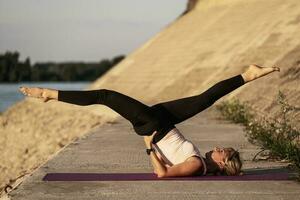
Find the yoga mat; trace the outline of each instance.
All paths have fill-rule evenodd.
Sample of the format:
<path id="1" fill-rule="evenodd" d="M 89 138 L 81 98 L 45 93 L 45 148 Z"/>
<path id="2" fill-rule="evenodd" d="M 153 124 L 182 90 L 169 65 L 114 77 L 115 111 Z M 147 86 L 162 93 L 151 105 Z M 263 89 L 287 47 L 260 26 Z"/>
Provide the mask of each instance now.
<path id="1" fill-rule="evenodd" d="M 247 174 L 239 176 L 214 176 L 210 175 L 204 176 L 196 176 L 176 177 L 172 177 L 158 178 L 156 174 L 152 173 L 49 173 L 44 176 L 43 181 L 153 181 L 170 180 L 193 181 L 254 181 L 285 180 L 289 179 L 288 173 L 283 172 L 276 173 L 254 174 Z"/>

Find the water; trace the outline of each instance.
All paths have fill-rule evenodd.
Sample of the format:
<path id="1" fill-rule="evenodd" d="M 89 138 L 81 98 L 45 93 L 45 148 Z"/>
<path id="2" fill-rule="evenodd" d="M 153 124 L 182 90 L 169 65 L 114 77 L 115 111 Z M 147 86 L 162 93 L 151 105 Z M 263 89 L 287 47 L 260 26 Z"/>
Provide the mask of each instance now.
<path id="1" fill-rule="evenodd" d="M 62 90 L 81 90 L 86 88 L 90 83 L 91 82 L 29 82 L 22 82 L 18 83 L 14 83 L 0 84 L 0 112 L 4 112 L 8 107 L 19 101 L 24 99 L 26 97 L 20 92 L 19 91 L 19 87 L 21 86 L 36 87 L 41 87 L 57 89 Z"/>

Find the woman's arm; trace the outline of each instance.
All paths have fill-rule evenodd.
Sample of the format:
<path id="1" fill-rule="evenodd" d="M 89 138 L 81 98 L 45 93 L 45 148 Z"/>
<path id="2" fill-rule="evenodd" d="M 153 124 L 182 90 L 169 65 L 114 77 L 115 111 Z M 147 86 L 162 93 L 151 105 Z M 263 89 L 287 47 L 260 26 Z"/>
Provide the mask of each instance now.
<path id="1" fill-rule="evenodd" d="M 158 158 L 156 154 L 152 151 L 150 154 L 150 157 L 153 168 L 154 166 L 154 171 L 157 175 L 158 177 L 162 177 L 164 173 L 165 174 L 167 170 L 167 168 L 162 161 Z"/>
<path id="2" fill-rule="evenodd" d="M 154 172 L 156 173 L 159 178 L 165 177 L 184 176 L 189 176 L 195 174 L 202 166 L 202 162 L 199 160 L 186 161 L 169 167 L 166 167 L 164 162 L 158 158 L 156 154 L 152 151 L 151 150 L 150 157 L 151 161 L 154 168 Z M 151 145 L 146 145 L 148 149 Z"/>
<path id="3" fill-rule="evenodd" d="M 153 151 L 151 151 L 150 156 L 151 161 L 154 168 L 154 170 L 157 174 L 159 178 L 163 177 L 182 176 L 187 176 L 195 174 L 202 166 L 202 163 L 200 159 L 198 160 L 193 160 L 187 161 L 168 167 L 164 166 L 164 164 L 157 156 Z M 148 149 L 150 149 L 152 145 L 152 141 L 154 136 L 156 132 L 155 131 L 152 135 L 148 136 L 144 136 L 144 138 L 145 144 Z"/>
<path id="4" fill-rule="evenodd" d="M 174 165 L 170 167 L 167 167 L 165 172 L 162 174 L 160 174 L 160 177 L 166 177 L 183 176 L 187 176 L 194 175 L 195 173 L 199 171 L 199 170 L 202 166 L 202 162 L 199 160 L 194 160 L 192 161 L 187 161 Z"/>
<path id="5" fill-rule="evenodd" d="M 157 156 L 152 150 L 150 153 L 150 159 L 152 164 L 154 168 L 154 172 L 160 177 L 166 172 L 166 166 L 165 168 L 164 164 Z M 147 148 L 150 149 L 152 146 L 152 141 L 154 136 L 157 132 L 155 131 L 152 135 L 148 136 L 144 136 L 144 141 Z"/>

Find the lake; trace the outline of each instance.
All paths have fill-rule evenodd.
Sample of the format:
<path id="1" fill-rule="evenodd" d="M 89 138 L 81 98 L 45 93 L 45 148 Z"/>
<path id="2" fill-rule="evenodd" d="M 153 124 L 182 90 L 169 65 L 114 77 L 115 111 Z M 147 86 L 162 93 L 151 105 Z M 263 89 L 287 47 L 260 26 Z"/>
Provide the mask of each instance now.
<path id="1" fill-rule="evenodd" d="M 86 88 L 91 82 L 22 82 L 18 83 L 1 83 L 0 86 L 0 112 L 4 112 L 8 107 L 19 101 L 24 99 L 25 97 L 19 90 L 20 85 L 21 86 L 36 87 L 41 87 L 57 89 L 62 90 L 82 90 Z"/>

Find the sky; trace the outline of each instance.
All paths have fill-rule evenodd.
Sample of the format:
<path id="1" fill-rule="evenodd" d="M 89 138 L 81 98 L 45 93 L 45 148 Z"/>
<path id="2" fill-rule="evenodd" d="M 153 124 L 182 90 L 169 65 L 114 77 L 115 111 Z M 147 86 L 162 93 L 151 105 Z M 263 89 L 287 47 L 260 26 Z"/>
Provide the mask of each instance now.
<path id="1" fill-rule="evenodd" d="M 127 55 L 139 47 L 170 23 L 176 19 L 185 9 L 187 0 L 82 0 L 0 0 L 0 54 L 5 53 L 7 51 L 18 51 L 20 54 L 20 60 L 30 57 L 31 63 L 52 61 L 56 62 L 73 61 L 80 61 L 97 62 L 106 58 L 110 59 L 121 54 Z"/>

